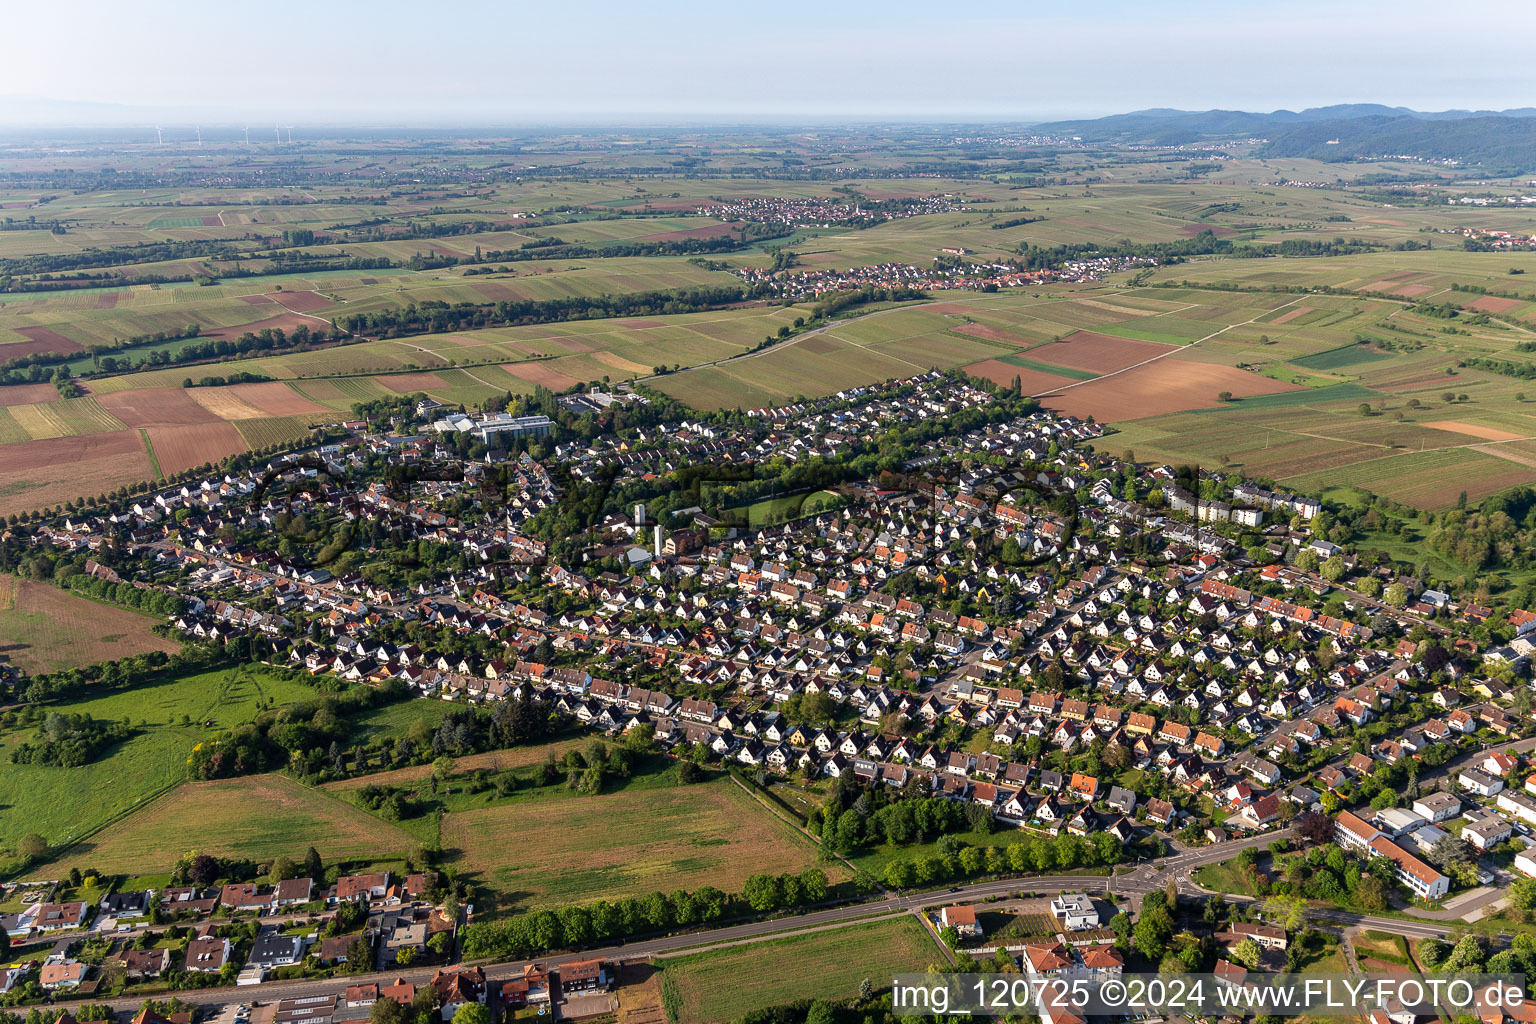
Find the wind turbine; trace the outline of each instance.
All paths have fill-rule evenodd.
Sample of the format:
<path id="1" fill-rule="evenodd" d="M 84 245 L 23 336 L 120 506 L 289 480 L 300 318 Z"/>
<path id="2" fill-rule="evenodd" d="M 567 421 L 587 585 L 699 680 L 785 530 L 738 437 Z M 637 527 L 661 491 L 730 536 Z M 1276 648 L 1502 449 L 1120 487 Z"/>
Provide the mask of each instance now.
<path id="1" fill-rule="evenodd" d="M 274 130 L 277 142 L 281 145 L 282 139 L 280 127 L 276 124 L 274 124 Z"/>
<path id="2" fill-rule="evenodd" d="M 287 126 L 288 137 L 287 142 L 292 145 L 292 126 Z"/>
<path id="3" fill-rule="evenodd" d="M 202 142 L 201 137 L 200 126 L 197 126 L 196 131 L 197 140 L 197 144 L 198 148 L 202 148 Z"/>
<path id="4" fill-rule="evenodd" d="M 248 126 L 243 129 L 244 131 L 245 143 L 248 147 L 250 144 L 249 129 Z"/>
<path id="5" fill-rule="evenodd" d="M 157 145 L 163 145 L 163 134 L 162 129 L 158 126 L 156 126 L 157 138 Z"/>

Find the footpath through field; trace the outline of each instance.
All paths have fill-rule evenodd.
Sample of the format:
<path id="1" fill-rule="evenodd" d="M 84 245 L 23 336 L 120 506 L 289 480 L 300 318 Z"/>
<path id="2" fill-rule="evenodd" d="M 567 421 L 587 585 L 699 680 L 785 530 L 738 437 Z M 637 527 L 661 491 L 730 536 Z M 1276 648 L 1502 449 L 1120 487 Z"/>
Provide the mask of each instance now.
<path id="1" fill-rule="evenodd" d="M 1090 380 L 1078 381 L 1050 389 L 1030 396 L 1036 398 L 1051 396 L 1090 383 L 1098 383 L 1137 369 L 1193 348 L 1206 341 L 1216 337 L 1235 327 L 1244 326 L 1257 322 L 1259 316 L 1267 315 L 1275 310 L 1267 310 L 1248 320 L 1227 325 L 1207 335 L 1192 341 L 1187 345 L 1174 347 L 1131 365 L 1098 376 Z M 1293 304 L 1305 296 L 1299 297 L 1274 308 L 1277 310 Z"/>

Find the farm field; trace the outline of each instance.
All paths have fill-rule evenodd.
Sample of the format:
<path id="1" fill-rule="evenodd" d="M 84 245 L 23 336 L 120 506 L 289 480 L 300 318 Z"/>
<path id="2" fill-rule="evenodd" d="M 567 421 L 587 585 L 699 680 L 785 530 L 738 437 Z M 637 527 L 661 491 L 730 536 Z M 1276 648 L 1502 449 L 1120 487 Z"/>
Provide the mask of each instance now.
<path id="1" fill-rule="evenodd" d="M 404 831 L 353 806 L 281 775 L 258 775 L 224 780 L 184 783 L 89 838 L 71 851 L 68 857 L 112 873 L 140 874 L 161 871 L 192 848 L 218 856 L 248 858 L 259 863 L 283 855 L 301 859 L 307 847 L 313 845 L 328 863 L 342 859 L 376 860 L 405 858 L 417 841 Z"/>
<path id="2" fill-rule="evenodd" d="M 299 441 L 314 425 L 349 417 L 354 402 L 420 392 L 448 405 L 472 407 L 504 395 L 636 379 L 701 409 L 761 408 L 936 368 L 958 368 L 1040 397 L 1046 407 L 1116 425 L 1129 445 L 1166 459 L 1228 457 L 1248 471 L 1281 479 L 1396 455 L 1482 441 L 1473 491 L 1536 468 L 1517 447 L 1536 423 L 1521 407 L 1524 382 L 1457 364 L 1471 357 L 1522 358 L 1516 345 L 1536 338 L 1536 288 L 1521 288 L 1536 252 L 1462 252 L 1463 228 L 1536 231 L 1533 209 L 1382 203 L 1361 189 L 1281 189 L 1270 183 L 1279 172 L 1333 179 L 1402 169 L 1388 161 L 1341 166 L 1236 156 L 1220 182 L 1134 181 L 1164 173 L 1156 163 L 1120 163 L 1121 179 L 1074 185 L 938 176 L 901 184 L 852 172 L 836 184 L 751 177 L 491 181 L 446 203 L 432 186 L 361 200 L 344 186 L 320 182 L 303 193 L 280 187 L 23 190 L 5 201 L 8 214 L 43 202 L 69 229 L 0 231 L 0 260 L 132 245 L 214 241 L 246 254 L 239 265 L 222 256 L 183 256 L 117 265 L 106 282 L 79 289 L 0 292 L 0 361 L 29 353 L 65 353 L 70 372 L 91 373 L 109 353 L 90 348 L 162 333 L 135 353 L 173 356 L 196 338 L 170 337 L 195 324 L 203 339 L 431 304 L 519 302 L 740 283 L 733 270 L 768 267 L 781 244 L 795 253 L 792 274 L 902 262 L 926 267 L 942 249 L 965 248 L 971 262 L 1016 256 L 1021 246 L 1191 239 L 1205 230 L 1234 241 L 1359 239 L 1377 245 L 1434 246 L 1320 258 L 1194 259 L 1096 283 L 1026 287 L 989 294 L 958 290 L 864 315 L 745 354 L 808 309 L 758 304 L 706 312 L 465 329 L 228 360 L 91 377 L 85 398 L 64 399 L 43 382 L 0 386 L 0 515 L 47 507 L 247 450 Z M 835 224 L 704 258 L 675 254 L 513 259 L 549 237 L 589 247 L 707 239 L 735 229 L 699 207 L 746 198 L 831 196 L 836 189 L 874 201 L 943 194 L 963 207 L 854 227 Z M 302 256 L 388 259 L 397 265 L 363 270 L 274 270 L 261 239 L 292 227 L 318 233 Z M 1501 319 L 1450 329 L 1414 304 L 1449 299 Z M 181 390 L 182 380 L 207 374 L 260 374 L 267 382 Z M 506 255 L 506 261 L 409 269 L 429 257 L 473 259 L 475 252 Z M 1447 386 L 1468 398 L 1451 413 L 1426 415 Z M 1357 428 L 1341 422 L 1363 402 L 1382 407 Z M 452 230 L 432 237 L 392 237 L 398 229 L 434 225 Z M 1202 432 L 1163 425 L 1195 411 L 1204 417 Z M 572 153 L 543 153 L 546 167 L 573 163 Z M 1263 445 L 1226 430 L 1262 427 Z M 608 154 L 618 167 L 655 156 Z M 1510 292 L 1513 297 L 1452 291 L 1452 286 Z M 204 280 L 149 281 L 197 272 Z M 733 159 L 767 160 L 732 146 Z M 378 227 L 350 238 L 346 224 Z"/>
<path id="3" fill-rule="evenodd" d="M 444 814 L 440 840 L 459 870 L 501 895 L 501 910 L 582 902 L 599 893 L 608 898 L 708 885 L 735 892 L 751 873 L 797 871 L 816 864 L 816 847 L 770 815 L 726 778 L 684 787 L 667 785 L 596 795 L 507 802 Z"/>
<path id="4" fill-rule="evenodd" d="M 1176 359 L 1161 359 L 1113 375 L 1058 388 L 1051 393 L 1039 395 L 1045 408 L 1081 418 L 1093 417 L 1100 422 L 1112 423 L 1120 420 L 1220 406 L 1222 392 L 1241 398 L 1298 390 L 1297 386 L 1276 381 L 1231 367 Z"/>
<path id="5" fill-rule="evenodd" d="M 0 444 L 0 515 L 58 504 L 88 494 L 109 492 L 122 485 L 152 478 L 152 469 L 145 443 L 139 431 L 130 429 L 74 437 L 23 441 L 11 444 Z"/>
<path id="6" fill-rule="evenodd" d="M 147 428 L 148 440 L 162 475 L 168 477 L 205 464 L 216 464 L 224 457 L 246 450 L 248 441 L 232 422 Z"/>
<path id="7" fill-rule="evenodd" d="M 1061 341 L 1029 349 L 1029 358 L 1034 361 L 1072 370 L 1086 371 L 1095 375 L 1120 370 L 1151 359 L 1167 355 L 1175 350 L 1166 345 L 1147 341 L 1129 340 L 1119 337 L 1078 330 Z"/>
<path id="8" fill-rule="evenodd" d="M 1358 487 L 1416 506 L 1439 510 L 1455 505 L 1460 493 L 1465 491 L 1469 503 L 1532 479 L 1530 465 L 1498 457 L 1481 450 L 1459 448 L 1445 450 L 1391 455 L 1335 469 L 1286 477 L 1286 485 L 1317 494 L 1339 485 Z"/>
<path id="9" fill-rule="evenodd" d="M 150 628 L 160 620 L 152 616 L 92 601 L 47 584 L 0 574 L 0 662 L 8 662 L 28 673 L 53 672 L 152 650 L 175 652 L 181 644 L 154 634 Z"/>
<path id="10" fill-rule="evenodd" d="M 665 959 L 661 983 L 678 1021 L 690 1024 L 727 1024 L 751 1010 L 803 999 L 838 999 L 857 995 L 862 982 L 869 979 L 877 991 L 888 987 L 893 973 L 923 973 L 930 963 L 945 963 L 943 955 L 914 916 L 906 915 L 896 918 Z M 814 969 L 783 970 L 783 964 L 814 965 Z"/>
<path id="11" fill-rule="evenodd" d="M 1016 358 L 1011 360 L 990 359 L 962 367 L 968 375 L 985 379 L 1004 386 L 1012 386 L 1016 380 L 1025 394 L 1037 394 L 1049 392 L 1071 383 L 1075 378 L 1024 368 Z"/>
<path id="12" fill-rule="evenodd" d="M 1213 319 L 1199 324 L 1198 338 L 1247 321 L 1264 310 L 1243 305 L 1254 300 L 1269 306 L 1291 301 L 1281 296 L 1260 299 L 1187 289 L 1165 298 L 1162 289 L 1140 289 L 1127 293 L 1088 288 L 1051 290 L 1038 297 L 1018 292 L 954 297 L 870 314 L 813 335 L 794 339 L 745 357 L 656 379 L 652 385 L 680 400 L 705 408 L 757 407 L 785 402 L 799 395 L 814 397 L 849 387 L 938 368 L 969 366 L 990 379 L 1009 384 L 1015 374 L 1033 382 L 1042 394 L 1057 383 L 1032 374 L 1081 381 L 1171 353 L 1194 362 L 1199 358 L 1181 348 L 1194 338 L 1174 336 L 1174 327 L 1162 327 L 1163 338 L 1128 337 L 1124 323 L 1162 324 L 1166 318 L 1154 309 L 1198 312 Z M 1192 368 L 1185 396 L 1214 381 L 1209 400 L 1221 389 L 1240 394 L 1284 389 L 1229 365 L 1229 376 Z M 1119 407 L 1115 418 L 1134 416 L 1139 406 Z"/>

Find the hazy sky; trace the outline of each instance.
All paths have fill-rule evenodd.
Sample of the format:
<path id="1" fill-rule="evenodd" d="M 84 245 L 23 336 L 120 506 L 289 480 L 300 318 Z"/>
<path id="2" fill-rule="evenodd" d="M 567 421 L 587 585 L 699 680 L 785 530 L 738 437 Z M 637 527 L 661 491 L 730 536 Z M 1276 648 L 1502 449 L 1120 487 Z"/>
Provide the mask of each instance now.
<path id="1" fill-rule="evenodd" d="M 1153 106 L 1263 110 L 1368 101 L 1428 109 L 1536 106 L 1536 68 L 1521 44 L 1536 38 L 1536 5 L 1527 0 L 1285 0 L 1178 0 L 936 3 L 913 0 L 778 0 L 774 2 L 667 0 L 650 6 L 606 0 L 438 0 L 428 3 L 387 0 L 279 0 L 241 5 L 173 0 L 79 0 L 66 6 L 13 0 L 5 12 L 6 56 L 0 63 L 0 123 L 233 117 L 292 124 L 339 118 L 413 122 L 539 122 L 567 117 L 643 116 L 701 120 L 823 117 L 1036 119 L 1095 115 Z"/>

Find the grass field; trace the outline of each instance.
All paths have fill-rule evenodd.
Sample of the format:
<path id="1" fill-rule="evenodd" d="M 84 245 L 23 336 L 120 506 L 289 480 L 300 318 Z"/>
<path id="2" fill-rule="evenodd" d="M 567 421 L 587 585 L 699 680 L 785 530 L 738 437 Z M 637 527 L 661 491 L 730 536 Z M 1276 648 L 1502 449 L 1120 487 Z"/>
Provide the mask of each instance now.
<path id="1" fill-rule="evenodd" d="M 862 981 L 869 980 L 877 991 L 888 988 L 893 973 L 923 973 L 929 964 L 945 962 L 943 955 L 915 917 L 904 916 L 882 921 L 710 951 L 664 960 L 662 986 L 674 1024 L 722 1024 L 736 1020 L 748 1011 L 803 999 L 844 999 L 858 994 Z"/>
<path id="2" fill-rule="evenodd" d="M 462 756 L 453 759 L 455 773 L 465 773 L 479 770 L 502 771 L 523 768 L 542 763 L 550 753 L 560 758 L 567 750 L 581 748 L 590 741 L 590 737 L 573 737 L 544 744 L 518 747 Z M 434 764 L 425 764 L 378 772 L 323 784 L 320 788 L 328 792 L 343 793 L 356 790 L 368 785 L 403 786 L 423 781 L 433 774 Z M 422 704 L 431 707 L 442 705 L 447 710 L 453 710 L 453 705 L 443 702 L 421 701 L 408 701 L 387 706 L 419 714 Z M 401 729 L 415 719 L 401 715 Z M 390 732 L 402 731 L 391 727 Z"/>
<path id="3" fill-rule="evenodd" d="M 1236 860 L 1231 860 L 1202 866 L 1196 870 L 1194 878 L 1197 883 L 1209 889 L 1221 892 L 1235 894 L 1248 894 L 1250 890 L 1237 867 Z"/>
<path id="4" fill-rule="evenodd" d="M 325 860 L 402 858 L 416 846 L 416 840 L 404 831 L 349 804 L 280 775 L 259 775 L 233 779 L 183 784 L 99 832 L 71 851 L 67 859 L 109 872 L 135 874 L 162 870 L 190 849 L 221 856 L 248 858 L 259 863 L 283 854 L 301 860 L 307 847 L 313 844 Z"/>
<path id="5" fill-rule="evenodd" d="M 354 719 L 354 726 L 357 730 L 360 738 L 371 739 L 386 735 L 394 736 L 403 734 L 413 722 L 420 718 L 435 728 L 444 716 L 457 709 L 453 703 L 433 700 L 409 700 L 384 705 L 370 709 Z"/>
<path id="6" fill-rule="evenodd" d="M 737 515 L 745 513 L 751 526 L 760 526 L 783 521 L 787 517 L 795 517 L 811 515 L 840 505 L 843 500 L 841 496 L 829 491 L 819 491 L 812 493 L 776 498 L 767 498 L 747 506 L 728 510 Z"/>
<path id="7" fill-rule="evenodd" d="M 65 769 L 9 763 L 9 749 L 30 736 L 32 729 L 14 727 L 0 736 L 0 835 L 6 843 L 29 832 L 39 832 L 55 847 L 72 842 L 184 780 L 190 748 L 213 731 L 252 720 L 260 709 L 314 696 L 314 691 L 303 684 L 288 682 L 259 669 L 242 667 L 179 677 L 55 705 L 58 710 L 113 721 L 126 719 L 140 731 L 98 760 L 77 768 Z"/>
<path id="8" fill-rule="evenodd" d="M 181 644 L 154 634 L 151 629 L 159 620 L 152 616 L 92 601 L 50 585 L 0 574 L 0 661 L 8 661 L 28 673 L 48 673 L 152 650 L 177 651 Z"/>
<path id="9" fill-rule="evenodd" d="M 816 863 L 816 847 L 773 817 L 726 778 L 685 787 L 672 785 L 669 771 L 666 784 L 594 796 L 565 796 L 506 802 L 447 813 L 442 822 L 442 845 L 460 870 L 501 894 L 501 910 L 551 905 L 709 885 L 735 892 L 751 873 L 799 871 Z"/>

